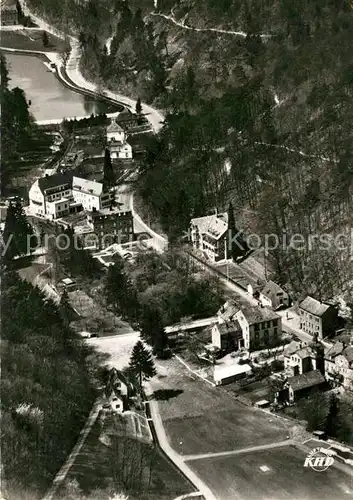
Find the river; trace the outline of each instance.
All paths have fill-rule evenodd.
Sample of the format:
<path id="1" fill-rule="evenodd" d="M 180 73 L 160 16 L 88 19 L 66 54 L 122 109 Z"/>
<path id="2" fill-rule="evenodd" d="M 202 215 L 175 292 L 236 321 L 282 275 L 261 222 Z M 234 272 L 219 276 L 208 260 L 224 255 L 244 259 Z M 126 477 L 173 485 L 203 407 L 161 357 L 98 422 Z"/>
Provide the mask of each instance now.
<path id="1" fill-rule="evenodd" d="M 91 97 L 80 94 L 66 88 L 56 76 L 46 68 L 41 59 L 37 57 L 18 54 L 11 54 L 7 53 L 5 54 L 8 65 L 10 79 L 10 87 L 19 87 L 23 89 L 29 102 L 31 100 L 30 111 L 37 121 L 44 120 L 50 120 L 74 117 L 82 117 L 94 113 L 107 112 L 112 111 L 111 107 L 103 102 L 92 99 Z"/>

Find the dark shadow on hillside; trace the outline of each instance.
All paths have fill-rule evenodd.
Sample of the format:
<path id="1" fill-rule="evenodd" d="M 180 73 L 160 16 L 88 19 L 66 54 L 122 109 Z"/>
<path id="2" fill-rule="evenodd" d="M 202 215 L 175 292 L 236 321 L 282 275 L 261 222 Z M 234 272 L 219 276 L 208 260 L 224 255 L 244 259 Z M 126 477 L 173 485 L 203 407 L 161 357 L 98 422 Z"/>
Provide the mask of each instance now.
<path id="1" fill-rule="evenodd" d="M 166 389 L 154 391 L 154 396 L 156 400 L 163 401 L 167 401 L 172 398 L 174 398 L 178 396 L 184 392 L 183 390 Z"/>

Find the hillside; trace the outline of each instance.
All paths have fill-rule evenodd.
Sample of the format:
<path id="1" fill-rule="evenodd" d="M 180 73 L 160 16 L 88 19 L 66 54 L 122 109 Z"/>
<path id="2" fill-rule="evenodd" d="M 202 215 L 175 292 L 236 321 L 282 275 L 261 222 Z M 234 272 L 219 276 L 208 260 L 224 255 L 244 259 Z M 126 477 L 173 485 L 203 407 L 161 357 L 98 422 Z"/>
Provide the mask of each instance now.
<path id="1" fill-rule="evenodd" d="M 165 230 L 177 237 L 187 227 L 190 216 L 202 214 L 216 207 L 222 211 L 232 201 L 237 210 L 238 223 L 247 234 L 256 233 L 264 241 L 266 235 L 276 234 L 282 244 L 270 252 L 275 264 L 275 278 L 288 285 L 296 296 L 310 291 L 320 298 L 329 298 L 342 291 L 351 301 L 352 282 L 351 249 L 353 159 L 353 65 L 351 57 L 353 34 L 353 10 L 348 0 L 262 0 L 206 0 L 184 1 L 160 0 L 155 12 L 152 0 L 69 2 L 30 0 L 30 6 L 79 35 L 83 51 L 82 67 L 86 75 L 115 89 L 163 107 L 169 114 L 163 131 L 147 156 L 140 178 L 140 193 L 153 212 L 160 218 Z M 290 248 L 282 242 L 297 234 L 303 235 L 301 248 Z"/>

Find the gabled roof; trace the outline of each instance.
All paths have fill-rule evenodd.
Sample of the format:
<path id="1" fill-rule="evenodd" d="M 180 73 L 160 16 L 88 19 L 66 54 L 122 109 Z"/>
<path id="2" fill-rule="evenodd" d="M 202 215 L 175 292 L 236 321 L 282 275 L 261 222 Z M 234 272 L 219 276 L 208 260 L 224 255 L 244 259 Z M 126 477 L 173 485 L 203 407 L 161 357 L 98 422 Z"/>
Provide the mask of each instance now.
<path id="1" fill-rule="evenodd" d="M 219 310 L 217 314 L 220 318 L 226 322 L 232 320 L 232 319 L 239 310 L 239 308 L 237 305 L 234 301 L 227 301 Z"/>
<path id="2" fill-rule="evenodd" d="M 292 341 L 284 347 L 284 349 L 283 354 L 286 356 L 290 356 L 295 353 L 300 349 L 302 348 L 303 344 L 302 342 Z"/>
<path id="3" fill-rule="evenodd" d="M 315 386 L 321 384 L 325 382 L 325 378 L 319 370 L 315 370 L 303 374 L 288 378 L 288 384 L 292 387 L 293 391 L 296 391 Z"/>
<path id="4" fill-rule="evenodd" d="M 218 329 L 220 335 L 228 335 L 242 330 L 239 323 L 236 319 L 235 321 L 232 321 L 215 325 Z"/>
<path id="5" fill-rule="evenodd" d="M 342 353 L 345 347 L 343 343 L 341 342 L 337 342 L 325 351 L 325 358 L 328 359 L 333 359 L 338 355 Z"/>
<path id="6" fill-rule="evenodd" d="M 42 177 L 38 179 L 38 184 L 39 188 L 43 194 L 45 190 L 59 186 L 72 183 L 73 176 L 72 172 L 66 172 L 64 173 L 58 173 L 53 175 Z"/>
<path id="7" fill-rule="evenodd" d="M 300 308 L 316 316 L 321 316 L 332 306 L 328 304 L 323 303 L 313 298 L 314 297 L 307 296 L 299 305 Z"/>
<path id="8" fill-rule="evenodd" d="M 286 293 L 279 285 L 274 282 L 270 280 L 266 283 L 261 292 L 264 295 L 268 297 L 270 297 L 277 294 L 278 293 Z"/>
<path id="9" fill-rule="evenodd" d="M 73 177 L 72 186 L 73 190 L 79 191 L 82 192 L 93 195 L 94 196 L 99 196 L 102 194 L 103 190 L 103 184 L 94 181 L 81 178 L 77 177 Z"/>
<path id="10" fill-rule="evenodd" d="M 223 213 L 221 214 L 217 214 L 191 219 L 191 224 L 197 226 L 200 233 L 203 234 L 207 234 L 213 238 L 218 239 L 228 230 L 228 213 Z"/>
<path id="11" fill-rule="evenodd" d="M 124 132 L 124 129 L 119 125 L 115 119 L 112 119 L 111 122 L 107 128 L 107 133 Z"/>
<path id="12" fill-rule="evenodd" d="M 263 307 L 247 305 L 241 308 L 241 309 L 245 317 L 250 325 L 253 324 L 271 320 L 276 319 L 280 319 L 280 316 L 278 315 L 272 310 L 266 307 Z"/>

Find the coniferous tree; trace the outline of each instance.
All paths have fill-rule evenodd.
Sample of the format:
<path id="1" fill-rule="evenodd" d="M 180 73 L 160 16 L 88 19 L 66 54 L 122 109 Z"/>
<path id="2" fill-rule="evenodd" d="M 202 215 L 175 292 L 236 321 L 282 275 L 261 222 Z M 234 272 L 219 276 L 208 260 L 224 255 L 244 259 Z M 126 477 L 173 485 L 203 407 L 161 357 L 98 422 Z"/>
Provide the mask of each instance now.
<path id="1" fill-rule="evenodd" d="M 140 97 L 138 97 L 136 104 L 136 105 L 135 109 L 137 114 L 140 115 L 142 111 L 142 106 Z"/>
<path id="2" fill-rule="evenodd" d="M 71 321 L 73 311 L 71 307 L 67 290 L 65 288 L 61 296 L 59 306 L 59 311 L 62 318 L 63 324 L 67 327 L 68 327 Z"/>
<path id="3" fill-rule="evenodd" d="M 114 186 L 115 184 L 115 177 L 114 173 L 111 159 L 110 152 L 108 148 L 106 148 L 105 151 L 104 163 L 103 176 L 103 182 L 106 188 L 110 188 Z"/>
<path id="4" fill-rule="evenodd" d="M 8 246 L 4 256 L 4 262 L 12 260 L 16 256 L 26 255 L 31 250 L 29 244 L 33 244 L 32 238 L 31 238 L 34 233 L 31 225 L 27 219 L 22 206 L 19 200 L 16 204 L 10 203 L 7 212 L 3 236 L 3 243 Z"/>
<path id="5" fill-rule="evenodd" d="M 147 380 L 152 377 L 157 373 L 153 359 L 149 351 L 140 340 L 135 345 L 132 352 L 129 365 L 130 370 L 135 374 L 139 382 L 140 391 L 142 388 L 142 383 L 143 379 Z"/>
<path id="6" fill-rule="evenodd" d="M 231 258 L 235 260 L 244 255 L 247 251 L 247 246 L 245 242 L 235 224 L 234 211 L 233 205 L 230 201 L 228 209 L 228 226 L 227 249 L 227 258 Z"/>

